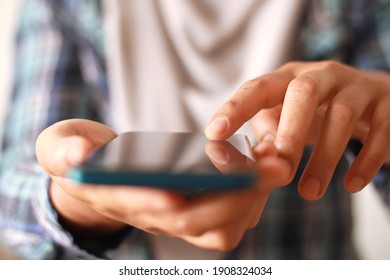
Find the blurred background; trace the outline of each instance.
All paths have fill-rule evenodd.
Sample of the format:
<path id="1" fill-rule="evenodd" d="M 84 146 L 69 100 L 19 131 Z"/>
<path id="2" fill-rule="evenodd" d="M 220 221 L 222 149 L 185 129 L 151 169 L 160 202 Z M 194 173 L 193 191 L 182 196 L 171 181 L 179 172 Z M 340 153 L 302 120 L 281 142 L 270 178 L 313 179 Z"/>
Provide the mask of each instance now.
<path id="1" fill-rule="evenodd" d="M 353 195 L 353 207 L 355 223 L 354 234 L 353 238 L 357 248 L 358 252 L 363 259 L 390 259 L 390 218 L 388 209 L 383 204 L 373 187 L 367 187 L 364 191 Z M 12 76 L 12 64 L 13 38 L 20 0 L 0 0 L 0 24 L 1 28 L 0 35 L 0 125 L 0 132 L 2 127 L 2 122 L 4 114 L 7 109 L 7 102 L 10 90 L 10 83 Z M 12 258 L 12 254 L 3 249 L 0 239 L 0 259 L 7 259 Z"/>
<path id="2" fill-rule="evenodd" d="M 17 18 L 17 13 L 20 1 L 18 0 L 0 0 L 0 24 L 1 28 L 0 33 L 0 132 L 2 128 L 2 123 L 4 114 L 7 108 L 7 101 L 9 96 L 10 88 L 10 82 L 12 75 L 12 43 L 16 20 Z M 0 259 L 7 259 L 12 258 L 12 255 L 8 252 L 5 251 L 1 245 L 1 238 L 0 241 Z M 1 159 L 1 152 L 0 157 Z"/>

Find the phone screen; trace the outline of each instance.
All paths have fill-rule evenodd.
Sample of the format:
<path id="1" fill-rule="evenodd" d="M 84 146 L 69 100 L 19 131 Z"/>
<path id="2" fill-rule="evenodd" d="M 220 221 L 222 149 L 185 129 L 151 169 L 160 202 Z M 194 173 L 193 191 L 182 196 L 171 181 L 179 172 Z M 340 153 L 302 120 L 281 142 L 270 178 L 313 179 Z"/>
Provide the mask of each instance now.
<path id="1" fill-rule="evenodd" d="M 137 185 L 167 188 L 179 190 L 215 190 L 232 189 L 254 185 L 256 177 L 251 149 L 248 139 L 243 135 L 234 135 L 226 141 L 209 141 L 203 134 L 197 133 L 134 132 L 127 132 L 118 136 L 95 152 L 82 164 L 70 170 L 69 177 L 82 183 L 118 185 Z"/>

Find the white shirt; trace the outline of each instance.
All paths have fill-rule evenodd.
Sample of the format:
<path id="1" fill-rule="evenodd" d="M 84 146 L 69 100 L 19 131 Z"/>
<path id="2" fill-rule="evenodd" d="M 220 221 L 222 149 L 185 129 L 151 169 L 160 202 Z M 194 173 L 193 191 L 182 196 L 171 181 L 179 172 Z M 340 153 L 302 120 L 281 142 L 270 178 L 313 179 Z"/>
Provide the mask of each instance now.
<path id="1" fill-rule="evenodd" d="M 108 47 L 108 71 L 110 91 L 113 93 L 112 108 L 115 115 L 112 124 L 117 132 L 130 131 L 202 131 L 214 113 L 239 87 L 245 81 L 274 70 L 288 59 L 288 52 L 303 0 L 230 0 L 167 0 L 163 1 L 143 0 L 104 0 L 104 18 Z M 164 237 L 152 239 L 158 258 L 178 258 L 180 253 L 172 248 L 178 241 Z M 216 258 L 222 257 L 188 245 L 187 252 L 192 249 L 194 258 L 206 258 L 206 255 Z M 239 132 L 251 135 L 249 128 L 245 127 Z"/>

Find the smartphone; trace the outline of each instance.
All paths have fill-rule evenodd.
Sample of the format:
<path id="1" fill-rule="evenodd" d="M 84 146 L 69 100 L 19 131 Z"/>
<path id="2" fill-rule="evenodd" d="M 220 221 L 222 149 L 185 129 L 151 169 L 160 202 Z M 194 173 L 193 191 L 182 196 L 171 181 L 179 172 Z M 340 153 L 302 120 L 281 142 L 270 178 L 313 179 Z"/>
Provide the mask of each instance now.
<path id="1" fill-rule="evenodd" d="M 253 186 L 257 178 L 254 166 L 254 162 L 250 144 L 246 136 L 242 135 L 234 135 L 226 141 L 209 141 L 202 133 L 134 132 L 126 132 L 118 136 L 94 152 L 82 164 L 71 169 L 67 176 L 80 183 L 112 185 L 147 186 L 169 189 L 193 193 L 212 191 L 229 190 L 246 187 Z"/>

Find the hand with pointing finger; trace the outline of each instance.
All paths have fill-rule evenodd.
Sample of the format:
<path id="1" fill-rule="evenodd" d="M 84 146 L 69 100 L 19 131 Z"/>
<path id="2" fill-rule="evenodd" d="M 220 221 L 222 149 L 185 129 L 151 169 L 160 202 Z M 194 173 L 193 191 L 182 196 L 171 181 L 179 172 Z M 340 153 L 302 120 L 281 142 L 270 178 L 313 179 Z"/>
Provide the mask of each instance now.
<path id="1" fill-rule="evenodd" d="M 306 199 L 311 200 L 319 199 L 325 192 L 335 169 L 350 139 L 358 139 L 364 145 L 345 176 L 345 188 L 351 192 L 359 191 L 370 182 L 384 164 L 390 162 L 390 73 L 358 70 L 333 61 L 322 62 L 295 62 L 289 63 L 272 73 L 258 77 L 245 83 L 241 87 L 217 112 L 206 129 L 206 135 L 211 139 L 226 139 L 247 121 L 252 119 L 253 128 L 261 146 L 263 142 L 273 142 L 278 152 L 278 157 L 287 161 L 289 166 L 282 181 L 287 185 L 294 177 L 305 146 L 313 143 L 314 150 L 311 158 L 306 167 L 298 186 L 300 194 Z"/>

